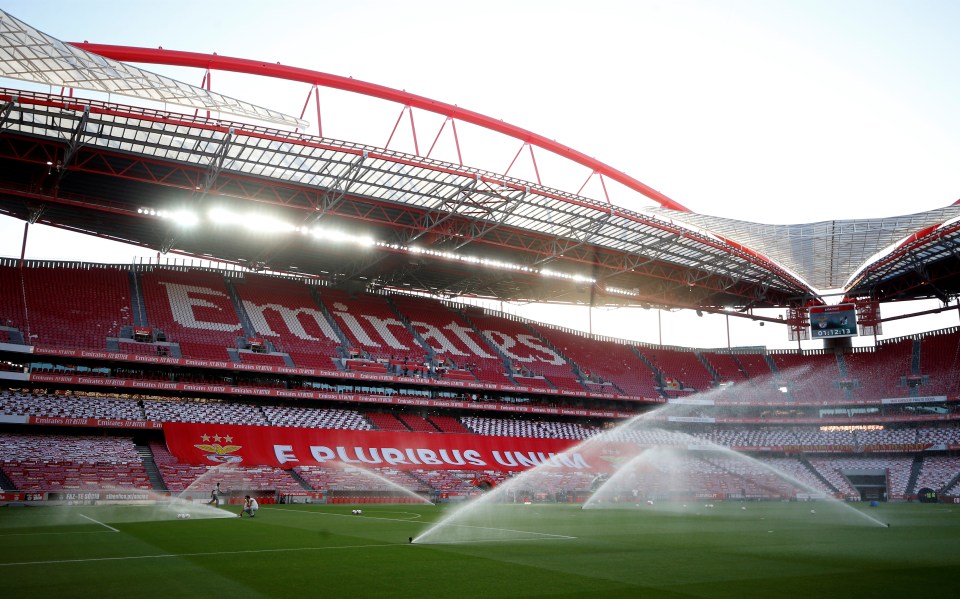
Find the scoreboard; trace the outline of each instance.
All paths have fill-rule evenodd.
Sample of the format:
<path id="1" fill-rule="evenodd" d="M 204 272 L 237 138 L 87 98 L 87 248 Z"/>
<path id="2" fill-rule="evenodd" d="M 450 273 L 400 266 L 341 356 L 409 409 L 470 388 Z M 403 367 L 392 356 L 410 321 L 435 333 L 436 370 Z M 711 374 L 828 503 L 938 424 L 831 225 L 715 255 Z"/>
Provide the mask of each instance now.
<path id="1" fill-rule="evenodd" d="M 811 337 L 820 339 L 842 337 L 850 337 L 857 336 L 856 306 L 852 304 L 841 304 L 833 306 L 814 306 L 809 309 L 809 319 L 811 331 Z"/>

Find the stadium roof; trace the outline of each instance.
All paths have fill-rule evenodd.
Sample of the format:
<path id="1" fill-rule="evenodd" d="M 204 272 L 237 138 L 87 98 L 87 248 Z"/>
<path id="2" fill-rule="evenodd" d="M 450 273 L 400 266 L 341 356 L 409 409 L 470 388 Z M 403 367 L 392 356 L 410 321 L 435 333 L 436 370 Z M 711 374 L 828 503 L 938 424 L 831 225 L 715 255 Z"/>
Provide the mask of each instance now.
<path id="1" fill-rule="evenodd" d="M 669 209 L 680 205 L 656 194 L 646 194 L 669 208 L 635 211 L 500 174 L 375 147 L 260 126 L 57 94 L 0 88 L 0 212 L 19 218 L 157 249 L 325 279 L 336 285 L 405 289 L 449 297 L 467 295 L 513 300 L 738 309 L 799 305 L 819 300 L 820 289 L 845 288 L 849 295 L 883 300 L 916 297 L 945 297 L 959 290 L 955 226 L 948 224 L 960 211 L 957 206 L 902 217 L 792 225 L 762 225 Z M 134 90 L 145 97 L 196 108 L 234 114 L 262 121 L 287 122 L 282 114 L 218 96 L 64 44 L 0 13 L 0 72 L 10 77 L 32 72 L 37 80 L 125 93 Z M 185 214 L 203 225 L 189 229 L 173 216 Z M 577 161 L 581 155 L 570 149 L 566 156 Z"/>
<path id="2" fill-rule="evenodd" d="M 700 214 L 662 209 L 654 210 L 672 219 L 688 223 L 724 236 L 754 249 L 799 275 L 812 286 L 820 290 L 837 289 L 848 289 L 848 284 L 886 250 L 892 251 L 898 243 L 906 241 L 917 233 L 938 227 L 960 216 L 960 204 L 921 213 L 874 219 L 835 220 L 801 224 L 776 225 L 756 223 Z M 949 245 L 939 250 L 928 248 L 913 256 L 925 263 L 949 250 Z M 880 279 L 859 277 L 857 287 L 849 289 L 855 292 L 863 291 L 863 281 Z M 939 243 L 944 244 L 946 231 L 942 229 Z M 895 275 L 896 269 L 887 269 L 887 277 Z M 912 265 L 901 265 L 901 269 L 908 269 Z"/>
<path id="3" fill-rule="evenodd" d="M 10 78 L 69 88 L 116 94 L 162 102 L 184 107 L 258 119 L 264 122 L 294 126 L 304 126 L 304 121 L 271 109 L 261 107 L 194 86 L 121 62 L 92 53 L 58 40 L 0 10 L 0 75 Z"/>

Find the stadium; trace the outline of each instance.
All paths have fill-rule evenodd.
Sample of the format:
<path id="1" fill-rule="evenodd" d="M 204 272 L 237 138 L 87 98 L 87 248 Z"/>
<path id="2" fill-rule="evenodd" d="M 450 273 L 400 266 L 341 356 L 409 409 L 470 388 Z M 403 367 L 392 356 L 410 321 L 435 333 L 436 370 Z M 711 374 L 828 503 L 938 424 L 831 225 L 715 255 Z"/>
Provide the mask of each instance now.
<path id="1" fill-rule="evenodd" d="M 954 591 L 960 544 L 960 329 L 954 325 L 884 338 L 883 325 L 960 312 L 960 203 L 902 216 L 772 226 L 698 213 L 613 166 L 528 129 L 462 107 L 362 80 L 276 63 L 217 54 L 63 40 L 0 10 L 0 215 L 22 224 L 21 254 L 0 259 L 0 563 L 14 596 L 209 595 L 448 596 L 455 592 L 502 596 L 883 596 Z M 502 310 L 514 304 L 685 316 L 725 323 L 724 347 L 637 342 L 624 316 L 621 336 L 601 335 Z M 127 262 L 28 259 L 26 249 L 38 226 L 126 244 L 147 255 Z M 329 89 L 393 112 L 384 145 L 323 135 Z M 294 110 L 217 91 L 221 77 L 255 78 L 300 90 Z M 507 169 L 478 168 L 463 160 L 462 145 L 485 135 L 507 148 Z M 790 348 L 733 344 L 730 324 L 780 333 Z M 256 499 L 255 519 L 237 518 L 248 495 Z M 171 67 L 193 73 L 199 86 L 167 74 Z M 567 180 L 555 184 L 545 176 L 557 164 Z M 927 308 L 903 314 L 896 307 L 923 301 Z"/>

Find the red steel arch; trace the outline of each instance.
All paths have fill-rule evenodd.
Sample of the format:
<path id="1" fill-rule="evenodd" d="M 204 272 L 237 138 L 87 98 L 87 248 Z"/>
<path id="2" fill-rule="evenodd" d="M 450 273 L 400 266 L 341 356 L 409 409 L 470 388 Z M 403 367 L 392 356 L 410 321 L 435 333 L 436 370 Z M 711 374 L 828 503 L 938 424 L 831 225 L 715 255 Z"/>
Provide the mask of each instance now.
<path id="1" fill-rule="evenodd" d="M 687 208 L 629 175 L 567 146 L 522 128 L 479 113 L 425 97 L 376 84 L 298 67 L 247 59 L 200 53 L 151 48 L 71 42 L 74 46 L 86 51 L 119 61 L 136 63 L 157 64 L 234 72 L 275 78 L 342 90 L 377 98 L 428 111 L 494 131 L 538 147 L 586 167 L 623 185 L 655 201 L 665 208 L 687 212 Z"/>

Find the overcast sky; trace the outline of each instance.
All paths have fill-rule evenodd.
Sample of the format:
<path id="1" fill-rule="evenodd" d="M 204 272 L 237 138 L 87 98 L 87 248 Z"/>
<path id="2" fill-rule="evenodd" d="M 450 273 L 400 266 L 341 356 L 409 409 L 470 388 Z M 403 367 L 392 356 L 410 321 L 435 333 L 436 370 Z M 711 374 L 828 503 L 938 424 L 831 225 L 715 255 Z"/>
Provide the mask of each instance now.
<path id="1" fill-rule="evenodd" d="M 7 0 L 2 8 L 12 15 L 63 41 L 79 41 L 209 52 L 299 66 L 394 87 L 480 112 L 554 139 L 624 171 L 696 212 L 767 223 L 792 223 L 913 213 L 952 204 L 960 195 L 960 111 L 955 110 L 960 88 L 955 66 L 960 63 L 960 3 L 923 1 L 778 1 L 480 2 L 139 2 Z M 400 108 L 321 92 L 325 135 L 383 146 Z M 213 89 L 299 116 L 307 91 L 306 85 L 268 84 L 214 72 Z M 94 244 L 88 249 L 33 227 L 27 255 L 128 262 L 137 251 Z M 503 172 L 518 149 L 518 143 L 491 142 L 463 127 L 461 142 L 466 165 Z M 689 341 L 689 326 L 677 324 L 664 331 L 664 343 L 726 346 L 725 324 L 721 318 L 700 321 L 697 340 Z M 585 177 L 537 155 L 544 184 L 576 191 Z M 785 333 L 758 330 L 756 323 L 735 323 L 732 344 L 784 345 Z M 19 256 L 23 223 L 0 217 L 0 255 Z M 657 342 L 652 316 L 629 312 L 641 340 Z M 593 314 L 597 332 L 623 331 L 624 315 Z M 421 151 L 433 138 L 440 123 L 417 114 Z M 146 66 L 198 85 L 204 74 Z M 910 328 L 957 325 L 956 314 L 945 320 L 916 319 Z M 532 166 L 519 159 L 510 175 L 532 177 Z M 391 148 L 408 151 L 410 134 L 399 132 Z M 615 202 L 640 209 L 637 198 L 615 193 Z M 585 193 L 602 193 L 594 184 Z M 609 318 L 609 330 L 597 330 Z M 893 324 L 895 334 L 909 332 Z"/>

